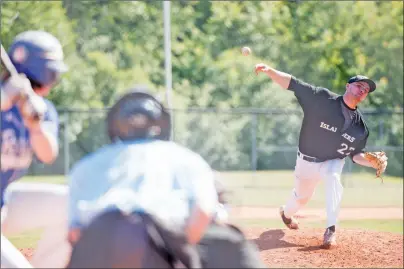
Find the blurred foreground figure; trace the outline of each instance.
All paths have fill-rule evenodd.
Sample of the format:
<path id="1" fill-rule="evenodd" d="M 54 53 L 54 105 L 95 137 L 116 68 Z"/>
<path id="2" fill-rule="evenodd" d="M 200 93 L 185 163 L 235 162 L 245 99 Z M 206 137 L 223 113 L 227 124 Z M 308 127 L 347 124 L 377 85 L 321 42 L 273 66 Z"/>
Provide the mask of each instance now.
<path id="1" fill-rule="evenodd" d="M 219 204 L 213 171 L 203 158 L 196 153 L 169 140 L 171 125 L 169 113 L 157 99 L 143 90 L 135 89 L 126 94 L 112 107 L 107 116 L 108 134 L 112 142 L 78 162 L 73 168 L 69 177 L 70 194 L 69 199 L 69 226 L 68 239 L 72 246 L 72 253 L 67 268 L 172 268 L 179 265 L 189 268 L 210 268 L 214 267 L 239 268 L 262 268 L 257 249 L 245 240 L 244 235 L 236 227 L 216 220 L 215 215 Z"/>

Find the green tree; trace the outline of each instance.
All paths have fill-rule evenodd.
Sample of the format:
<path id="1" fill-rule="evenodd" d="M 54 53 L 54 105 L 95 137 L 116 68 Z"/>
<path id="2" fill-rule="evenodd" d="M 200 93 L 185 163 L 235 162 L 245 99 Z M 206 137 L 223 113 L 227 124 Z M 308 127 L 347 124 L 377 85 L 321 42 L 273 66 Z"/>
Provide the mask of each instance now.
<path id="1" fill-rule="evenodd" d="M 56 36 L 60 41 L 63 47 L 66 61 L 70 68 L 70 71 L 62 77 L 61 81 L 51 92 L 49 98 L 59 107 L 77 107 L 90 105 L 95 106 L 99 105 L 96 99 L 92 98 L 91 92 L 95 91 L 92 79 L 92 75 L 95 70 L 84 62 L 76 53 L 76 41 L 77 37 L 74 31 L 74 21 L 69 20 L 63 7 L 61 2 L 37 1 L 19 1 L 11 2 L 1 2 L 1 10 L 2 14 L 1 19 L 1 28 L 2 42 L 7 49 L 16 35 L 24 31 L 31 30 L 42 30 L 47 31 Z M 41 13 L 41 16 L 36 15 Z"/>

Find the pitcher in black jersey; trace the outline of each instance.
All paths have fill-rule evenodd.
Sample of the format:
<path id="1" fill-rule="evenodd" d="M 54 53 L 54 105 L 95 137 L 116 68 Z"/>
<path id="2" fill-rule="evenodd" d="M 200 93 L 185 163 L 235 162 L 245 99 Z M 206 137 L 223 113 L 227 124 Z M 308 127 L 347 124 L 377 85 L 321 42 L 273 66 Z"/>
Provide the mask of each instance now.
<path id="1" fill-rule="evenodd" d="M 336 244 L 336 235 L 335 231 L 343 190 L 340 180 L 346 156 L 350 157 L 354 163 L 369 167 L 374 167 L 364 157 L 365 148 L 369 134 L 369 130 L 357 105 L 365 99 L 369 93 L 375 91 L 376 85 L 374 81 L 362 75 L 357 75 L 349 79 L 346 85 L 346 90 L 343 95 L 339 95 L 325 88 L 314 86 L 304 82 L 289 74 L 277 70 L 265 64 L 261 63 L 255 66 L 255 74 L 264 73 L 283 88 L 293 91 L 304 113 L 303 121 L 300 133 L 295 172 L 295 186 L 291 197 L 287 203 L 280 208 L 280 214 L 285 225 L 291 229 L 298 229 L 298 223 L 293 215 L 305 205 L 311 198 L 319 181 L 324 179 L 326 190 L 327 228 L 324 234 L 323 247 L 328 248 Z"/>

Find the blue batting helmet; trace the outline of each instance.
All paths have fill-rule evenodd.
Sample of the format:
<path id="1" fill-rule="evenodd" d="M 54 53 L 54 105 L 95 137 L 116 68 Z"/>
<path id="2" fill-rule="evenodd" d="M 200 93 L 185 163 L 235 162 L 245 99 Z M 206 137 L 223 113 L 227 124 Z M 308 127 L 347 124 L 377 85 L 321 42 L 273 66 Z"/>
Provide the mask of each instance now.
<path id="1" fill-rule="evenodd" d="M 58 39 L 49 33 L 44 31 L 25 31 L 16 36 L 8 52 L 11 60 L 18 72 L 26 75 L 31 81 L 40 85 L 50 85 L 56 83 L 61 73 L 67 72 L 68 68 L 64 61 L 63 49 Z"/>

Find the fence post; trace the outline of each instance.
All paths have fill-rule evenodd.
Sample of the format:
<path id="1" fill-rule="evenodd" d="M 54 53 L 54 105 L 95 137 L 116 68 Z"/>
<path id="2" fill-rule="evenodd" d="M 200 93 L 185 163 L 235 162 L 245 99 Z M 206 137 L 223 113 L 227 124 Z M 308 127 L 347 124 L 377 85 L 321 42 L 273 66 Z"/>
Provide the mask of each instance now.
<path id="1" fill-rule="evenodd" d="M 68 137 L 69 131 L 69 113 L 67 110 L 65 113 L 64 132 L 64 175 L 67 176 L 69 172 L 70 164 L 70 154 Z"/>
<path id="2" fill-rule="evenodd" d="M 379 131 L 378 129 L 379 133 L 379 139 L 383 139 L 384 137 L 384 130 L 383 126 L 384 128 L 383 123 L 384 123 L 383 120 L 380 119 L 379 122 L 379 129 L 378 127 Z"/>
<path id="3" fill-rule="evenodd" d="M 251 167 L 252 171 L 256 171 L 257 167 L 257 137 L 256 133 L 257 125 L 257 115 L 256 113 L 252 113 L 251 116 Z"/>

